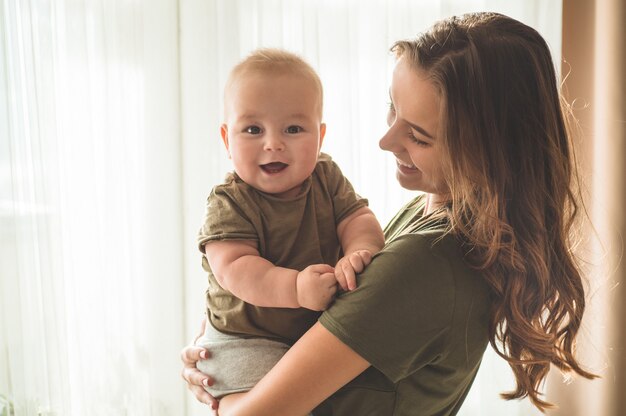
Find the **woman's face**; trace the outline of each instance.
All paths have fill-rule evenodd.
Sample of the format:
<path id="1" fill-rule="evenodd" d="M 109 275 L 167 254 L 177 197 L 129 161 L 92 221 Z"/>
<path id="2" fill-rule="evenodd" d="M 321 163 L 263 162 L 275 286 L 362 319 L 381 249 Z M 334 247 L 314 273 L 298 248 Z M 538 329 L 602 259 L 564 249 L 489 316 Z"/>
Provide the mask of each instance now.
<path id="1" fill-rule="evenodd" d="M 391 102 L 387 120 L 389 129 L 378 143 L 382 149 L 393 153 L 396 159 L 397 169 L 396 175 L 399 183 L 404 189 L 417 190 L 433 194 L 446 194 L 447 190 L 441 168 L 441 149 L 438 141 L 440 100 L 439 95 L 432 82 L 428 80 L 424 72 L 411 66 L 403 56 L 397 62 L 393 75 L 390 91 Z"/>

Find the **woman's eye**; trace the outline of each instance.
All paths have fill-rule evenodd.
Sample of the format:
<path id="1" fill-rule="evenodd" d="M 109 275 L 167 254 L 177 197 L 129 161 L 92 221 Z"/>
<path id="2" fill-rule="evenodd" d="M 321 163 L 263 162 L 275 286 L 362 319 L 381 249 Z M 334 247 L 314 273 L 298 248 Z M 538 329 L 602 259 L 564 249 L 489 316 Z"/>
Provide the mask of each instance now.
<path id="1" fill-rule="evenodd" d="M 261 133 L 261 128 L 257 126 L 249 126 L 244 129 L 244 131 L 245 133 L 252 134 L 256 135 Z"/>
<path id="2" fill-rule="evenodd" d="M 293 125 L 295 126 L 291 126 L 287 127 L 286 132 L 290 134 L 295 134 L 299 133 L 303 131 L 302 127 Z"/>
<path id="3" fill-rule="evenodd" d="M 387 119 L 386 117 L 387 125 L 390 127 L 393 123 L 395 119 L 395 108 L 393 104 L 393 102 L 389 101 L 388 104 Z"/>
<path id="4" fill-rule="evenodd" d="M 426 147 L 430 145 L 431 144 L 427 142 L 420 139 L 411 132 L 409 132 L 409 136 L 411 140 L 412 141 L 416 144 L 420 146 Z"/>
<path id="5" fill-rule="evenodd" d="M 389 107 L 389 108 L 387 112 L 387 118 L 386 116 L 387 125 L 390 126 L 392 125 L 395 119 L 395 109 L 394 109 L 392 104 L 390 102 Z"/>

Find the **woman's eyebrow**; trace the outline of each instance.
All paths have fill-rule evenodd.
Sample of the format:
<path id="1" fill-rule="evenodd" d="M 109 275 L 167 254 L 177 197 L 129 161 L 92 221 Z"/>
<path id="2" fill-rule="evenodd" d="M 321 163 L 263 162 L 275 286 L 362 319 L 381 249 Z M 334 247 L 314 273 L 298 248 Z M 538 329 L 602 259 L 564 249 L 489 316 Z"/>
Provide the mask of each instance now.
<path id="1" fill-rule="evenodd" d="M 418 125 L 410 122 L 408 121 L 406 121 L 411 127 L 412 128 L 428 138 L 434 140 L 434 136 L 426 131 L 425 129 Z"/>

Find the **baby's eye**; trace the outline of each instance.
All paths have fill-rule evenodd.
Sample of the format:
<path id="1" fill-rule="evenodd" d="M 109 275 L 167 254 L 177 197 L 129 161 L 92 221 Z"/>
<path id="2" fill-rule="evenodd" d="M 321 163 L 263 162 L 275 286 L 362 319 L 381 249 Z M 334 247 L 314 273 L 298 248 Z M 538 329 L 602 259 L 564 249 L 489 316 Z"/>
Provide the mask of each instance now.
<path id="1" fill-rule="evenodd" d="M 303 128 L 299 126 L 296 125 L 292 125 L 292 126 L 287 127 L 286 132 L 290 134 L 295 134 L 299 133 L 303 131 Z"/>
<path id="2" fill-rule="evenodd" d="M 244 132 L 250 134 L 256 135 L 261 133 L 261 128 L 253 125 L 254 126 L 249 126 L 244 129 Z"/>

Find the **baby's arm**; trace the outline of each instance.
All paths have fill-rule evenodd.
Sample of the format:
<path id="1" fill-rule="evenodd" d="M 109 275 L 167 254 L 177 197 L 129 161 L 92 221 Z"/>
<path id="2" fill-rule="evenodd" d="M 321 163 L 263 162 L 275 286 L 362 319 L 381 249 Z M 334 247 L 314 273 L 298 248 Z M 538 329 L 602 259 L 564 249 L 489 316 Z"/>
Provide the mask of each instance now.
<path id="1" fill-rule="evenodd" d="M 205 254 L 213 273 L 221 286 L 244 301 L 257 306 L 292 308 L 304 307 L 313 310 L 325 310 L 332 300 L 336 290 L 336 280 L 331 265 L 321 264 L 312 265 L 299 272 L 295 270 L 276 266 L 260 256 L 255 243 L 251 241 L 230 240 L 228 241 L 213 241 L 205 244 Z"/>
<path id="2" fill-rule="evenodd" d="M 342 289 L 347 290 L 352 290 L 356 288 L 356 273 L 360 273 L 370 263 L 372 256 L 382 249 L 384 242 L 384 237 L 382 229 L 373 212 L 367 207 L 362 207 L 344 219 L 338 224 L 337 233 L 345 256 L 339 260 L 335 267 L 335 276 Z"/>

